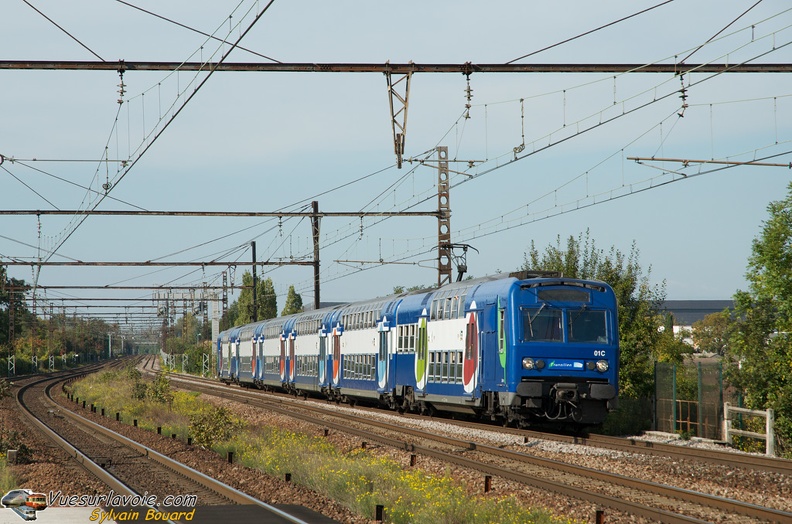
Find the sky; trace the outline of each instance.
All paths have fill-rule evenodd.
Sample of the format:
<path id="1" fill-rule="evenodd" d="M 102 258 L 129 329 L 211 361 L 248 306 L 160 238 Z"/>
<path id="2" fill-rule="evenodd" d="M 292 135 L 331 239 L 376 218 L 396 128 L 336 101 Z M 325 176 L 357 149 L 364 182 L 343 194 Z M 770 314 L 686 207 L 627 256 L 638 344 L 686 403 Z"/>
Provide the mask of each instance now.
<path id="1" fill-rule="evenodd" d="M 687 73 L 534 73 L 414 74 L 411 79 L 403 167 L 396 168 L 386 78 L 382 73 L 190 72 L 125 72 L 123 96 L 116 71 L 29 71 L 0 69 L 0 210 L 306 211 L 314 199 L 324 212 L 433 211 L 437 208 L 436 146 L 449 147 L 451 242 L 468 245 L 468 274 L 477 277 L 519 269 L 532 244 L 540 249 L 587 233 L 600 250 L 638 251 L 640 264 L 653 285 L 664 286 L 667 299 L 726 299 L 747 286 L 745 275 L 752 242 L 760 233 L 769 203 L 787 196 L 792 158 L 792 84 L 789 73 Z M 68 2 L 4 1 L 0 60 L 171 62 L 218 60 L 226 53 L 230 62 L 363 63 L 492 63 L 555 64 L 792 63 L 792 12 L 787 2 L 776 0 L 748 3 L 702 1 L 417 2 L 287 1 L 143 1 L 76 0 Z M 0 262 L 23 261 L 33 265 L 8 267 L 9 276 L 42 286 L 69 285 L 181 286 L 220 285 L 222 270 L 238 285 L 251 261 L 250 243 L 256 242 L 258 261 L 311 260 L 311 222 L 304 218 L 219 218 L 0 215 Z M 436 218 L 325 218 L 320 222 L 322 301 L 361 300 L 390 294 L 394 288 L 436 283 Z M 273 280 L 281 309 L 290 284 L 310 303 L 314 278 L 310 266 L 265 266 L 257 274 Z M 153 291 L 42 290 L 37 303 L 74 304 L 86 297 L 123 297 L 130 306 L 151 304 Z M 35 261 L 229 261 L 233 267 L 36 267 Z M 768 163 L 786 167 L 685 163 L 657 158 Z M 243 47 L 233 48 L 201 32 Z"/>

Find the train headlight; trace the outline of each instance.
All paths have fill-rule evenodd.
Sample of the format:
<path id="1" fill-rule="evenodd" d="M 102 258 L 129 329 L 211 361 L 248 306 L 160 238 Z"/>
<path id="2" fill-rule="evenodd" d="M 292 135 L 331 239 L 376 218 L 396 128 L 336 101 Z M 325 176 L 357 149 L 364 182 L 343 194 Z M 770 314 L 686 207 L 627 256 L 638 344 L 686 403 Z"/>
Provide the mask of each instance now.
<path id="1" fill-rule="evenodd" d="M 535 369 L 535 363 L 533 359 L 529 357 L 525 357 L 524 359 L 523 357 L 522 364 L 523 368 L 527 370 L 531 370 Z"/>
<path id="2" fill-rule="evenodd" d="M 609 362 L 606 360 L 598 360 L 596 364 L 597 370 L 600 372 L 606 372 L 609 368 Z"/>

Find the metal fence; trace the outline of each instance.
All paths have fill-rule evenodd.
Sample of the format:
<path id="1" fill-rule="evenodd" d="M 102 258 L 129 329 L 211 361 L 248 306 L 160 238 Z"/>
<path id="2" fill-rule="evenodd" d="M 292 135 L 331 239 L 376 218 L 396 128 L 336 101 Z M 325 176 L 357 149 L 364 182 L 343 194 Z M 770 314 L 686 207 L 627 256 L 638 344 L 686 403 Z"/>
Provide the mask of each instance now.
<path id="1" fill-rule="evenodd" d="M 655 430 L 673 433 L 681 433 L 708 439 L 721 440 L 724 396 L 721 361 L 707 361 L 680 365 L 661 363 L 655 364 Z"/>

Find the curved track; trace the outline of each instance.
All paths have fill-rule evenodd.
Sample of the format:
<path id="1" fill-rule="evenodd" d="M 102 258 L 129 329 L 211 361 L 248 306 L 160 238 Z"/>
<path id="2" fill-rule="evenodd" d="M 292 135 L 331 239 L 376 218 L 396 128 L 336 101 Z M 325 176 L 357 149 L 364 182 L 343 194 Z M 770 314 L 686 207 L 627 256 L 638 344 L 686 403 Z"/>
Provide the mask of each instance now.
<path id="1" fill-rule="evenodd" d="M 95 369 L 77 373 L 31 379 L 17 391 L 17 401 L 30 421 L 92 474 L 98 478 L 115 494 L 128 496 L 141 495 L 135 501 L 184 502 L 181 506 L 156 506 L 163 514 L 190 510 L 197 506 L 240 505 L 255 506 L 258 518 L 264 518 L 268 522 L 307 524 L 305 521 L 287 512 L 269 505 L 215 480 L 168 457 L 73 412 L 61 408 L 51 397 L 53 390 L 66 382 Z"/>

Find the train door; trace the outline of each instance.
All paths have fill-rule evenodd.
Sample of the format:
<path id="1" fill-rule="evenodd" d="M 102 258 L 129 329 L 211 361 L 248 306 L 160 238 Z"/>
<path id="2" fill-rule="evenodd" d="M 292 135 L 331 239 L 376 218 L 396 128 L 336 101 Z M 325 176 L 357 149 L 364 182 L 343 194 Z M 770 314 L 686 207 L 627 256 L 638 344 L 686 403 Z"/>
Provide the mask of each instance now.
<path id="1" fill-rule="evenodd" d="M 429 315 L 426 309 L 424 309 L 418 320 L 418 330 L 416 343 L 415 364 L 415 377 L 417 390 L 423 390 L 427 384 L 428 376 L 428 321 Z"/>
<path id="2" fill-rule="evenodd" d="M 261 369 L 260 368 L 260 361 L 263 336 L 254 335 L 253 340 L 253 347 L 252 364 L 251 364 L 254 382 L 258 380 Z"/>
<path id="3" fill-rule="evenodd" d="M 216 355 L 217 353 L 216 362 L 216 367 L 217 375 L 220 379 L 224 377 L 224 371 L 223 367 L 224 363 L 223 354 L 223 338 L 222 336 L 217 339 L 216 345 Z"/>
<path id="4" fill-rule="evenodd" d="M 230 378 L 238 378 L 238 340 L 232 340 L 229 346 L 230 377 Z"/>
<path id="5" fill-rule="evenodd" d="M 463 360 L 463 380 L 464 392 L 472 394 L 477 384 L 479 368 L 479 338 L 478 315 L 476 309 L 476 304 L 473 300 L 470 310 L 467 315 L 465 341 Z"/>
<path id="6" fill-rule="evenodd" d="M 319 333 L 319 345 L 318 368 L 318 377 L 319 385 L 322 386 L 326 385 L 327 344 L 328 338 L 328 334 L 323 328 Z"/>
<path id="7" fill-rule="evenodd" d="M 507 381 L 506 371 L 507 369 L 507 355 L 506 332 L 506 308 L 501 305 L 500 298 L 498 296 L 497 305 L 497 339 L 499 360 L 502 370 L 502 375 L 500 375 L 500 379 L 501 385 Z"/>
<path id="8" fill-rule="evenodd" d="M 341 364 L 341 341 L 342 327 L 339 325 L 333 328 L 332 335 L 332 381 L 333 385 L 338 386 L 340 382 L 342 369 Z"/>
<path id="9" fill-rule="evenodd" d="M 289 349 L 289 379 L 292 384 L 295 380 L 296 372 L 296 357 L 295 352 L 296 332 L 292 331 L 289 335 L 288 345 Z"/>
<path id="10" fill-rule="evenodd" d="M 234 329 L 229 335 L 229 340 L 227 357 L 229 364 L 229 378 L 232 379 L 238 378 L 239 346 L 239 334 L 238 329 Z"/>
<path id="11" fill-rule="evenodd" d="M 281 382 L 284 383 L 286 382 L 286 336 L 283 331 L 280 336 L 280 344 L 279 367 L 279 371 Z"/>
<path id="12" fill-rule="evenodd" d="M 390 323 L 386 317 L 383 317 L 382 321 L 377 324 L 379 344 L 378 342 L 377 368 L 377 373 L 378 387 L 381 392 L 388 389 L 388 373 L 389 347 L 388 343 L 390 331 Z"/>

